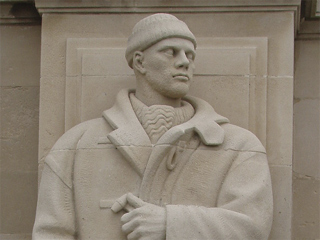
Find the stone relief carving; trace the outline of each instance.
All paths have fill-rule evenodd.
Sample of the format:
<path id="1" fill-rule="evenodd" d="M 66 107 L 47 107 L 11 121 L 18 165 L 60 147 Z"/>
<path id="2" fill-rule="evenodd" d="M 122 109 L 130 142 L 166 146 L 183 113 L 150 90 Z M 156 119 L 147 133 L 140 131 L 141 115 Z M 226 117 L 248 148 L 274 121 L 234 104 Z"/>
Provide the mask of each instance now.
<path id="1" fill-rule="evenodd" d="M 46 159 L 39 191 L 39 196 L 36 219 L 33 232 L 33 239 L 227 239 L 267 239 L 271 229 L 273 208 L 270 175 L 265 149 L 256 137 L 248 131 L 229 123 L 228 119 L 216 113 L 208 103 L 198 98 L 187 96 L 193 74 L 197 43 L 194 36 L 185 23 L 168 14 L 154 14 L 138 22 L 128 40 L 126 58 L 136 77 L 137 86 L 135 90 L 121 90 L 113 107 L 103 112 L 102 117 L 84 122 L 67 131 L 56 143 Z"/>

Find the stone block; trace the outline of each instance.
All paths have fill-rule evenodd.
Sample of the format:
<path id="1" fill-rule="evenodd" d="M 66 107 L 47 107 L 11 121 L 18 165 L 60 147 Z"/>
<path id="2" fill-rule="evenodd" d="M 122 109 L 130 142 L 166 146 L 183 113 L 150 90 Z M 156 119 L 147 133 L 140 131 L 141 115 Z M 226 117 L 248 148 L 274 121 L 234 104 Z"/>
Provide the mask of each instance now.
<path id="1" fill-rule="evenodd" d="M 11 171 L 15 170 L 20 171 L 37 171 L 38 167 L 37 161 L 38 157 L 38 131 L 37 127 L 36 129 L 30 129 L 30 131 L 26 131 L 27 137 L 25 136 L 19 138 L 3 139 L 0 140 L 1 146 L 0 154 L 1 156 L 1 169 L 4 170 Z"/>
<path id="2" fill-rule="evenodd" d="M 295 80 L 294 95 L 297 100 L 305 98 L 320 98 L 320 68 L 319 70 L 320 62 L 320 53 L 319 40 L 312 40 L 314 41 L 308 40 L 310 41 L 295 41 L 295 67 L 296 65 L 295 74 Z"/>
<path id="3" fill-rule="evenodd" d="M 1 148 L 1 169 L 8 171 L 37 171 L 38 139 L 39 109 L 39 87 L 1 87 L 0 101 L 1 103 Z"/>
<path id="4" fill-rule="evenodd" d="M 268 77 L 267 104 L 267 151 L 269 162 L 270 164 L 281 165 L 292 165 L 292 144 L 293 132 L 292 134 L 293 124 L 293 78 L 289 77 L 289 78 Z"/>
<path id="5" fill-rule="evenodd" d="M 31 233 L 35 217 L 35 213 L 37 200 L 37 171 L 28 172 L 26 171 L 1 171 L 1 188 L 0 192 L 1 222 L 1 233 L 5 234 L 16 233 L 16 234 Z"/>
<path id="6" fill-rule="evenodd" d="M 24 234 L 31 232 L 34 219 L 37 196 L 37 178 L 38 138 L 39 108 L 39 87 L 1 87 L 1 141 L 1 154 L 1 168 L 0 203 L 1 227 L 0 232 L 4 234 L 15 233 L 16 240 L 31 237 Z M 10 239 L 8 235 L 1 235 L 1 239 Z"/>
<path id="7" fill-rule="evenodd" d="M 320 183 L 319 179 L 295 173 L 294 172 L 293 181 L 293 238 L 294 240 L 307 239 L 320 239 L 320 200 L 320 196 L 319 191 L 320 187 Z M 318 165 L 318 170 L 320 169 Z"/>
<path id="8" fill-rule="evenodd" d="M 33 127 L 37 128 L 38 121 L 39 93 L 39 87 L 1 87 L 1 126 L 2 130 L 1 135 L 4 138 L 13 138 L 18 137 L 24 135 L 27 128 Z"/>
<path id="9" fill-rule="evenodd" d="M 273 188 L 274 210 L 272 230 L 268 240 L 274 240 L 291 239 L 291 222 L 292 216 L 291 212 L 292 204 L 292 168 L 287 166 L 275 165 L 270 166 L 271 177 Z"/>
<path id="10" fill-rule="evenodd" d="M 32 239 L 32 235 L 30 234 L 0 234 L 0 238 L 3 240 L 30 240 Z"/>
<path id="11" fill-rule="evenodd" d="M 318 21 L 312 21 L 310 18 L 310 21 L 303 21 L 301 24 L 299 34 L 311 34 L 320 33 L 320 22 Z"/>
<path id="12" fill-rule="evenodd" d="M 2 25 L 0 28 L 1 42 L 0 40 L 1 58 L 1 67 L 0 71 L 1 75 L 1 86 L 39 86 L 40 74 L 40 56 L 41 34 L 41 26 L 8 26 Z"/>
<path id="13" fill-rule="evenodd" d="M 294 104 L 294 149 L 294 158 L 293 163 L 294 171 L 301 174 L 320 179 L 320 154 L 319 150 L 320 142 L 320 126 L 319 122 L 320 112 L 320 99 L 303 99 Z"/>

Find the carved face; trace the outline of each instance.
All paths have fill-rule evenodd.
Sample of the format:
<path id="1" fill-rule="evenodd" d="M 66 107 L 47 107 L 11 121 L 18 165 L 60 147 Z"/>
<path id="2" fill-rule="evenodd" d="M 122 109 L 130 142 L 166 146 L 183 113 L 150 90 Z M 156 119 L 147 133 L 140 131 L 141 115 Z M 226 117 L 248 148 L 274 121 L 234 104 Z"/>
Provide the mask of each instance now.
<path id="1" fill-rule="evenodd" d="M 143 53 L 143 67 L 145 71 L 146 80 L 147 80 L 153 90 L 168 98 L 180 98 L 184 96 L 188 93 L 189 87 L 193 77 L 195 52 L 193 43 L 188 40 L 180 38 L 169 38 L 161 41 L 146 49 Z"/>

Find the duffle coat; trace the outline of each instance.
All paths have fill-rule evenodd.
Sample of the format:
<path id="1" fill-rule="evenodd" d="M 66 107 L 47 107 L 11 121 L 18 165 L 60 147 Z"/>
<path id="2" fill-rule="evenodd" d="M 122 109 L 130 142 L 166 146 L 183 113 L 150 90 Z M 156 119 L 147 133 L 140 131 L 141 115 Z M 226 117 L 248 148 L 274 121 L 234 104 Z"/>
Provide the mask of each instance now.
<path id="1" fill-rule="evenodd" d="M 56 143 L 46 158 L 40 186 L 35 225 L 33 231 L 33 239 L 96 239 L 121 240 L 127 237 L 122 233 L 120 219 L 124 212 L 114 213 L 110 209 L 115 200 L 126 193 L 131 192 L 143 200 L 166 208 L 166 240 L 195 239 L 199 240 L 210 239 L 267 239 L 271 228 L 273 205 L 270 175 L 265 149 L 257 138 L 250 132 L 229 123 L 227 119 L 217 114 L 207 102 L 194 97 L 184 98 L 195 108 L 195 114 L 189 121 L 171 128 L 153 146 L 137 118 L 130 103 L 128 90 L 121 90 L 113 107 L 103 112 L 103 117 L 82 123 L 67 131 Z"/>

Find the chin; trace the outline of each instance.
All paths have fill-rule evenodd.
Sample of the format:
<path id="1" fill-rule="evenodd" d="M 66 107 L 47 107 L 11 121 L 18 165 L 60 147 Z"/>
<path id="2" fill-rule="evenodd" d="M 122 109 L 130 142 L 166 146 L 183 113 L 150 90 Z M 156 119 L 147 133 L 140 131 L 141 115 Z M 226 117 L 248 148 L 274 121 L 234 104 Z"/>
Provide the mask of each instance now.
<path id="1" fill-rule="evenodd" d="M 170 98 L 176 99 L 181 98 L 182 98 L 187 95 L 187 94 L 189 90 L 189 86 L 186 86 L 184 87 L 172 89 L 169 90 L 164 93 L 164 95 Z"/>

